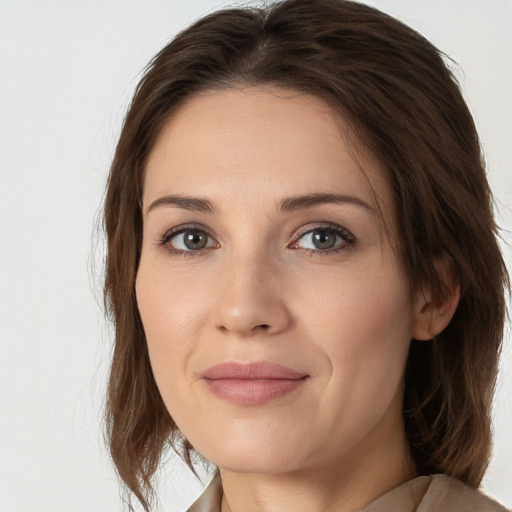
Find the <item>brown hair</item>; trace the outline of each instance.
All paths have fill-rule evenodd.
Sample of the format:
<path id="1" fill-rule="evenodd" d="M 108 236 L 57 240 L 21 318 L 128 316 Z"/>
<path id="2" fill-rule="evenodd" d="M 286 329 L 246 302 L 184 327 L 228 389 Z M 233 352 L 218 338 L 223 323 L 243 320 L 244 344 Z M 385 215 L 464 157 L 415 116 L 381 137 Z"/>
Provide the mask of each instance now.
<path id="1" fill-rule="evenodd" d="M 141 195 L 145 161 L 160 130 L 176 108 L 199 91 L 248 85 L 271 84 L 308 93 L 327 101 L 348 122 L 355 137 L 388 172 L 398 213 L 399 254 L 413 289 L 427 284 L 438 298 L 443 297 L 443 288 L 433 263 L 437 257 L 450 257 L 461 286 L 461 300 L 450 325 L 431 342 L 412 341 L 406 374 L 404 418 L 412 459 L 419 474 L 446 473 L 472 486 L 479 486 L 490 454 L 490 410 L 503 331 L 508 277 L 497 241 L 497 229 L 493 219 L 492 202 L 475 125 L 454 78 L 437 49 L 411 28 L 371 7 L 345 0 L 287 0 L 262 8 L 227 9 L 206 16 L 176 36 L 151 62 L 135 93 L 123 127 L 109 177 L 104 214 L 108 245 L 106 266 L 105 303 L 115 325 L 115 344 L 108 391 L 106 422 L 111 454 L 121 478 L 148 511 L 152 492 L 151 481 L 164 449 L 170 445 L 179 450 L 191 466 L 192 448 L 183 441 L 156 388 L 134 290 L 142 239 Z"/>

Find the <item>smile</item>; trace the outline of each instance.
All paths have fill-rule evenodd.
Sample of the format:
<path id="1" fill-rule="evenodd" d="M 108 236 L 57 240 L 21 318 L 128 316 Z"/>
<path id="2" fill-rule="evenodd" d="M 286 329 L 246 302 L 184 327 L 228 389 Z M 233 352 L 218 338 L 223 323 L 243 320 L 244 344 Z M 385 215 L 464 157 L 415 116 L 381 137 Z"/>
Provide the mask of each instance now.
<path id="1" fill-rule="evenodd" d="M 265 361 L 251 363 L 226 362 L 216 365 L 207 370 L 202 377 L 210 392 L 222 400 L 238 405 L 259 405 L 276 399 L 297 391 L 310 376 L 294 370 L 285 366 Z"/>

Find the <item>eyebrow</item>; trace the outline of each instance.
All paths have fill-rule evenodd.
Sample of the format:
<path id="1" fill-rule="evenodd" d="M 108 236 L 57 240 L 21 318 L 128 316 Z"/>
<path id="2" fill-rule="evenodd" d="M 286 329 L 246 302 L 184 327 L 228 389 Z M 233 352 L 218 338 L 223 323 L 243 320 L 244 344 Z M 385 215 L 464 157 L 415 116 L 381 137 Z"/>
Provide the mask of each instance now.
<path id="1" fill-rule="evenodd" d="M 313 208 L 313 207 L 324 204 L 352 204 L 363 208 L 373 213 L 376 209 L 361 199 L 355 196 L 342 194 L 324 193 L 313 193 L 311 194 L 302 195 L 284 199 L 279 206 L 279 210 L 283 212 L 291 212 L 303 209 Z"/>
<path id="2" fill-rule="evenodd" d="M 284 198 L 278 205 L 278 210 L 284 213 L 294 212 L 303 209 L 309 209 L 324 204 L 352 204 L 363 208 L 371 212 L 375 212 L 375 208 L 356 196 L 342 194 L 322 193 L 320 192 Z M 147 209 L 146 214 L 158 207 L 167 206 L 205 213 L 215 213 L 216 209 L 212 203 L 206 199 L 176 195 L 168 195 L 154 200 Z"/>
<path id="3" fill-rule="evenodd" d="M 215 209 L 212 203 L 205 199 L 174 195 L 168 195 L 154 200 L 147 209 L 146 214 L 158 207 L 165 206 L 170 206 L 192 211 L 196 211 L 204 213 L 214 213 Z"/>

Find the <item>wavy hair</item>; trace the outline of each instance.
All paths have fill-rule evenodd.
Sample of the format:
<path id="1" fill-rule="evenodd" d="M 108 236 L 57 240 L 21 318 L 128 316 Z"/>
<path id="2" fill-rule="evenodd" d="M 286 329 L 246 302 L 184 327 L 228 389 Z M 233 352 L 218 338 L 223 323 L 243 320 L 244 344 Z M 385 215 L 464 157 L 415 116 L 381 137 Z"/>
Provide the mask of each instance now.
<path id="1" fill-rule="evenodd" d="M 397 20 L 369 6 L 345 0 L 285 0 L 260 8 L 232 8 L 209 14 L 180 33 L 156 55 L 147 68 L 129 108 L 110 171 L 104 208 L 104 223 L 108 243 L 104 292 L 105 306 L 115 327 L 115 341 L 106 406 L 106 431 L 112 457 L 121 480 L 148 511 L 153 493 L 152 480 L 164 450 L 172 445 L 192 467 L 193 449 L 180 435 L 156 388 L 135 295 L 135 283 L 142 242 L 141 196 L 145 162 L 162 127 L 184 101 L 205 90 L 268 84 L 308 93 L 325 101 L 348 123 L 356 141 L 378 161 L 389 176 L 398 215 L 398 252 L 413 290 L 427 284 L 438 299 L 444 292 L 433 262 L 441 256 L 450 258 L 461 286 L 461 301 L 447 329 L 428 342 L 412 341 L 406 372 L 404 420 L 411 456 L 418 474 L 445 473 L 475 487 L 480 483 L 488 463 L 491 441 L 490 412 L 503 333 L 508 276 L 497 241 L 498 232 L 493 216 L 493 202 L 475 124 L 444 55 L 417 32 Z"/>

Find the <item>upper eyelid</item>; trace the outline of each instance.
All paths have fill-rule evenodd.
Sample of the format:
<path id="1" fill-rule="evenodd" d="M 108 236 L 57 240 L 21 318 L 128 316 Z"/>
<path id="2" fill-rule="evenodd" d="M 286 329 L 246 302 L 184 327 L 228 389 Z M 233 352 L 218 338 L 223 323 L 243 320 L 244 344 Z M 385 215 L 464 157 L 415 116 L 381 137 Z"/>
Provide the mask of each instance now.
<path id="1" fill-rule="evenodd" d="M 295 239 L 303 236 L 314 231 L 323 229 L 328 230 L 339 233 L 342 233 L 351 237 L 355 239 L 355 237 L 350 230 L 344 227 L 337 224 L 326 222 L 319 222 L 321 223 L 311 225 L 308 227 L 301 228 L 295 235 Z"/>
<path id="2" fill-rule="evenodd" d="M 343 234 L 355 240 L 356 237 L 353 235 L 351 231 L 341 225 L 325 221 L 318 221 L 309 223 L 294 231 L 291 237 L 291 241 L 286 245 L 294 244 L 303 236 L 316 230 L 324 229 Z M 162 245 L 170 241 L 173 237 L 182 233 L 188 230 L 195 230 L 204 232 L 218 244 L 219 244 L 218 238 L 212 234 L 212 230 L 203 224 L 197 223 L 184 223 L 169 229 L 161 236 L 159 236 L 156 242 L 156 245 Z"/>
<path id="3" fill-rule="evenodd" d="M 341 231 L 350 234 L 349 230 L 341 225 L 325 221 L 320 221 L 318 222 L 312 222 L 295 230 L 292 236 L 299 236 L 318 229 L 331 229 L 335 231 Z M 212 232 L 208 226 L 198 223 L 185 223 L 168 229 L 165 233 L 165 235 L 172 234 L 176 234 L 189 229 L 203 231 L 213 237 Z"/>
<path id="4" fill-rule="evenodd" d="M 165 231 L 162 235 L 157 237 L 155 244 L 158 246 L 164 245 L 170 241 L 173 237 L 189 230 L 204 231 L 207 235 L 218 243 L 217 239 L 212 234 L 208 227 L 201 224 L 196 223 L 192 223 L 188 224 L 186 223 L 171 228 Z"/>
<path id="5" fill-rule="evenodd" d="M 206 226 L 201 224 L 195 223 L 185 223 L 171 228 L 165 232 L 165 235 L 173 235 L 181 233 L 190 230 L 203 231 L 209 235 L 213 237 L 210 229 Z"/>

